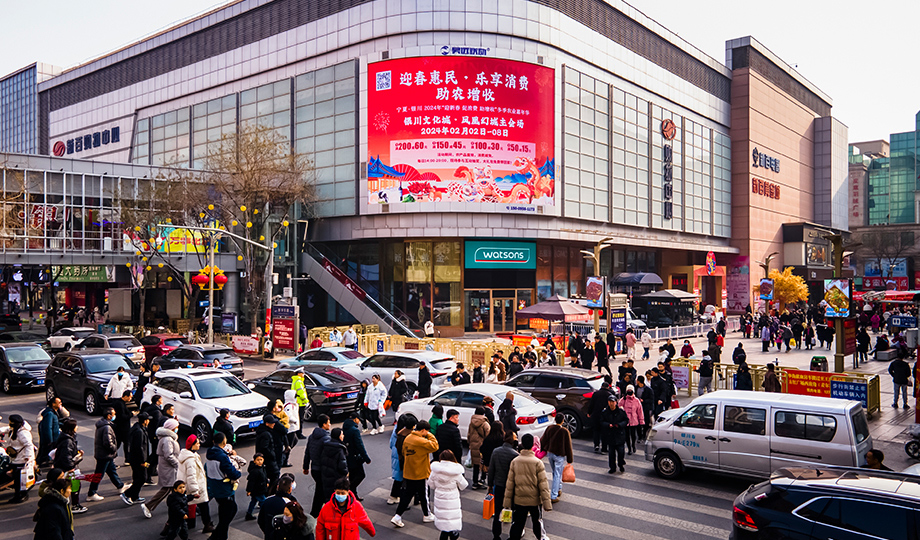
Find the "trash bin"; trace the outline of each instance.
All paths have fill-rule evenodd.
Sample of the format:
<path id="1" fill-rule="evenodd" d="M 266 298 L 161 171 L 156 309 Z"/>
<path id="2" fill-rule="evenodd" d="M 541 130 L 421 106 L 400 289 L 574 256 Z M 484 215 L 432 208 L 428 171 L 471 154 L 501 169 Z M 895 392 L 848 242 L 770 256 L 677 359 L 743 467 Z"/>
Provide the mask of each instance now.
<path id="1" fill-rule="evenodd" d="M 811 358 L 810 367 L 810 371 L 817 371 L 828 372 L 828 365 L 827 358 L 823 356 L 815 356 Z"/>

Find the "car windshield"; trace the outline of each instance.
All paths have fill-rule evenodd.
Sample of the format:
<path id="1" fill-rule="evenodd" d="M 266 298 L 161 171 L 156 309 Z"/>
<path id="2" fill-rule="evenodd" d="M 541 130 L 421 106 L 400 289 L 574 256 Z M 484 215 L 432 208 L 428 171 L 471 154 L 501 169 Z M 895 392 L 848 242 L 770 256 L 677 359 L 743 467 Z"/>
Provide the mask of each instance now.
<path id="1" fill-rule="evenodd" d="M 118 367 L 123 367 L 127 370 L 133 368 L 128 363 L 124 356 L 114 355 L 99 355 L 87 357 L 85 359 L 86 366 L 88 373 L 92 373 L 113 372 L 117 371 Z"/>
<path id="2" fill-rule="evenodd" d="M 349 350 L 338 353 L 343 357 L 347 359 L 352 359 L 365 358 L 365 355 L 357 351 Z"/>
<path id="3" fill-rule="evenodd" d="M 15 364 L 38 363 L 43 362 L 48 363 L 51 359 L 49 355 L 40 347 L 18 347 L 5 350 L 6 356 L 8 360 L 11 364 Z"/>
<path id="4" fill-rule="evenodd" d="M 240 358 L 232 349 L 224 349 L 226 350 L 221 350 L 205 352 L 204 356 L 206 360 L 235 360 Z"/>
<path id="5" fill-rule="evenodd" d="M 194 381 L 195 387 L 201 399 L 208 399 L 223 398 L 246 394 L 250 393 L 249 389 L 235 377 L 231 376 L 225 377 L 213 377 Z"/>
<path id="6" fill-rule="evenodd" d="M 310 372 L 310 376 L 316 380 L 316 382 L 323 386 L 335 386 L 344 383 L 356 382 L 356 379 L 350 375 L 338 369 L 330 369 L 323 372 Z"/>
<path id="7" fill-rule="evenodd" d="M 595 390 L 600 390 L 604 381 L 603 376 L 598 376 L 587 380 L 588 384 Z"/>
<path id="8" fill-rule="evenodd" d="M 108 340 L 109 348 L 118 349 L 125 349 L 139 347 L 142 345 L 136 338 L 132 337 L 126 337 L 124 338 L 111 338 Z"/>
<path id="9" fill-rule="evenodd" d="M 541 403 L 538 400 L 519 391 L 515 390 L 511 392 L 514 394 L 513 405 L 515 408 L 519 408 Z M 497 404 L 499 404 L 504 401 L 506 392 L 502 392 L 494 396 Z"/>
<path id="10" fill-rule="evenodd" d="M 452 372 L 456 367 L 456 361 L 453 359 L 446 359 L 430 362 L 430 363 L 435 372 L 441 372 L 445 372 L 443 371 Z"/>
<path id="11" fill-rule="evenodd" d="M 92 330 L 82 330 L 80 331 L 74 331 L 73 334 L 74 337 L 80 339 L 87 337 L 95 332 Z"/>
<path id="12" fill-rule="evenodd" d="M 163 345 L 171 347 L 176 347 L 180 346 L 184 344 L 188 344 L 188 340 L 185 338 L 171 338 L 163 341 Z"/>

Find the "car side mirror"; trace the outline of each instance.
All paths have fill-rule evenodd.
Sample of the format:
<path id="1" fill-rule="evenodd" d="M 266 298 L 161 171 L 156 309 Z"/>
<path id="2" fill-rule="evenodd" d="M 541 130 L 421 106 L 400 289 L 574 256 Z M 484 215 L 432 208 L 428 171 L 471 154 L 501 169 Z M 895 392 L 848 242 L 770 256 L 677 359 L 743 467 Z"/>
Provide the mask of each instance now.
<path id="1" fill-rule="evenodd" d="M 184 399 L 192 399 L 192 394 L 189 392 L 188 391 L 184 391 L 179 394 L 179 398 Z"/>

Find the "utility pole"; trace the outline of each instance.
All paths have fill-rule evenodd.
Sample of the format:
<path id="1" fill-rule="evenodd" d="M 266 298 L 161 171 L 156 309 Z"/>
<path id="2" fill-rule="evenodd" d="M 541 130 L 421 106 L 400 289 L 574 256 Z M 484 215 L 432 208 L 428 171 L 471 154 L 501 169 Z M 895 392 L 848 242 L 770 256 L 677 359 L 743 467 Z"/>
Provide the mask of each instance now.
<path id="1" fill-rule="evenodd" d="M 207 338 L 209 344 L 213 344 L 214 334 L 213 324 L 214 324 L 213 314 L 214 298 L 214 283 L 215 255 L 216 243 L 218 235 L 213 233 L 210 237 L 209 245 L 210 249 L 209 258 L 209 294 L 208 317 L 208 327 Z"/>

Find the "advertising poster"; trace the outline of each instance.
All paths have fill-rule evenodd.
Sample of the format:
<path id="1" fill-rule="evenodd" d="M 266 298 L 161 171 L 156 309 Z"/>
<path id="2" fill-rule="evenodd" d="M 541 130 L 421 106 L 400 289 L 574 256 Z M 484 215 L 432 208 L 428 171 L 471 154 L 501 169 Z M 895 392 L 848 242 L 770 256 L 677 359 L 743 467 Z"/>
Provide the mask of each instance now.
<path id="1" fill-rule="evenodd" d="M 850 314 L 851 290 L 851 285 L 848 279 L 828 279 L 824 281 L 825 317 L 834 318 L 848 318 Z"/>
<path id="2" fill-rule="evenodd" d="M 672 375 L 674 384 L 676 388 L 690 388 L 690 366 L 674 366 L 672 369 Z"/>
<path id="3" fill-rule="evenodd" d="M 783 373 L 785 380 L 785 393 L 826 397 L 830 397 L 831 379 L 836 374 L 831 372 L 821 372 L 813 371 L 793 370 L 785 369 Z"/>
<path id="4" fill-rule="evenodd" d="M 610 308 L 610 333 L 619 337 L 625 337 L 627 326 L 626 307 L 621 307 L 619 308 Z"/>
<path id="5" fill-rule="evenodd" d="M 398 58 L 368 65 L 368 196 L 370 204 L 430 202 L 475 202 L 508 204 L 526 210 L 526 205 L 553 206 L 555 201 L 554 128 L 554 73 L 552 69 L 530 63 L 490 58 L 454 56 Z"/>
<path id="6" fill-rule="evenodd" d="M 604 303 L 605 297 L 605 277 L 600 276 L 587 277 L 586 290 L 587 307 L 596 309 L 605 307 Z"/>
<path id="7" fill-rule="evenodd" d="M 866 382 L 862 381 L 850 381 L 832 380 L 830 384 L 830 397 L 842 399 L 861 401 L 864 408 L 868 408 L 868 386 Z"/>
<path id="8" fill-rule="evenodd" d="M 772 301 L 774 296 L 774 281 L 771 279 L 761 279 L 760 286 L 760 299 L 764 301 Z"/>

